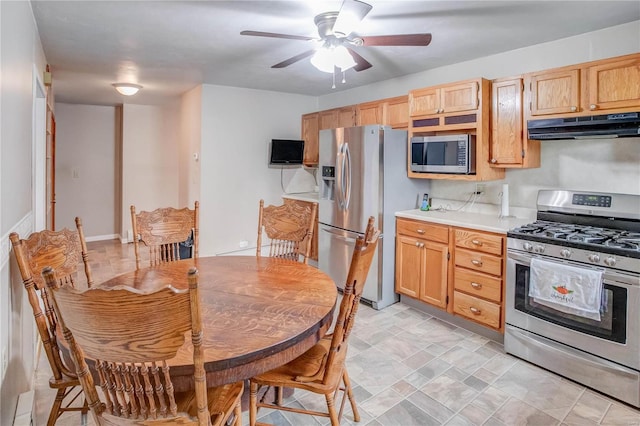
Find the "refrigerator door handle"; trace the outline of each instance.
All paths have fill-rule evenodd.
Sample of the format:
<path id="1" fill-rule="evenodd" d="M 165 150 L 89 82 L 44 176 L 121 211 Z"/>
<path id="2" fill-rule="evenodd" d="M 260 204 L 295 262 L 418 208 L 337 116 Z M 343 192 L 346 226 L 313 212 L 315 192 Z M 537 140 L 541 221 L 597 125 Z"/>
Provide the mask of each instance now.
<path id="1" fill-rule="evenodd" d="M 343 241 L 355 243 L 356 239 L 357 238 L 352 238 L 344 236 L 343 234 L 351 234 L 356 236 L 360 235 L 358 234 L 353 232 L 342 230 L 339 231 L 328 228 L 322 228 L 322 232 L 323 231 L 327 233 L 332 234 L 332 236 Z"/>
<path id="2" fill-rule="evenodd" d="M 345 149 L 345 159 L 346 175 L 347 179 L 346 180 L 346 184 L 343 186 L 344 190 L 344 210 L 348 210 L 350 202 L 351 196 L 351 159 L 349 146 L 346 142 L 344 143 Z"/>
<path id="3" fill-rule="evenodd" d="M 344 193 L 343 189 L 344 169 L 344 143 L 340 145 L 340 146 L 336 155 L 336 159 L 335 164 L 337 165 L 336 169 L 336 180 L 335 180 L 337 188 L 336 189 L 338 201 L 338 206 L 339 210 L 344 210 Z"/>

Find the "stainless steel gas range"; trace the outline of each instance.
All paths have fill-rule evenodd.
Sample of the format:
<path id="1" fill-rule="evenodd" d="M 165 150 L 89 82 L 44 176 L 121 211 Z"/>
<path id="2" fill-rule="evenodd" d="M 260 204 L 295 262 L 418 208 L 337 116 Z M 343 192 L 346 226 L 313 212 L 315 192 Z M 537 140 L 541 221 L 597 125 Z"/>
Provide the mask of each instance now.
<path id="1" fill-rule="evenodd" d="M 507 232 L 507 274 L 504 348 L 507 352 L 640 408 L 640 196 L 635 195 L 551 190 L 541 190 L 537 200 L 537 221 Z M 582 303 L 577 307 L 568 305 Z"/>

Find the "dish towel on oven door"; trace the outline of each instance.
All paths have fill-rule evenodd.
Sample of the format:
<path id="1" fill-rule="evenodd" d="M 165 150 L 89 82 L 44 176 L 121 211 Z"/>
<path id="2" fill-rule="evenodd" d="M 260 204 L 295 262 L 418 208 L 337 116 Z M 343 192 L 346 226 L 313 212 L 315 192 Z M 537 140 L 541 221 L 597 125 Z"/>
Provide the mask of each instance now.
<path id="1" fill-rule="evenodd" d="M 603 293 L 602 270 L 583 268 L 532 258 L 530 272 L 529 296 L 536 302 L 559 311 L 595 320 L 600 322 L 600 312 Z"/>

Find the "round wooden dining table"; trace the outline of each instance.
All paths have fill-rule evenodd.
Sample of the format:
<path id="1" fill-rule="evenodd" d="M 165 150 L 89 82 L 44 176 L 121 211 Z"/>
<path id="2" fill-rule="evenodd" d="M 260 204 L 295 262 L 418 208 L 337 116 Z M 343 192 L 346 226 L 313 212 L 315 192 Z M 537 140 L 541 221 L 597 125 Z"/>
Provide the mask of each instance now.
<path id="1" fill-rule="evenodd" d="M 188 289 L 187 272 L 194 265 L 199 271 L 198 286 L 204 334 L 204 356 L 208 387 L 244 380 L 289 362 L 310 348 L 325 335 L 331 324 L 337 297 L 336 285 L 330 277 L 317 268 L 301 263 L 267 257 L 239 256 L 214 256 L 170 262 L 120 275 L 100 284 L 100 287 L 129 286 L 146 291 L 169 285 L 179 289 Z M 169 361 L 173 383 L 177 391 L 192 388 L 193 360 L 191 337 L 187 332 L 185 342 L 176 357 Z"/>

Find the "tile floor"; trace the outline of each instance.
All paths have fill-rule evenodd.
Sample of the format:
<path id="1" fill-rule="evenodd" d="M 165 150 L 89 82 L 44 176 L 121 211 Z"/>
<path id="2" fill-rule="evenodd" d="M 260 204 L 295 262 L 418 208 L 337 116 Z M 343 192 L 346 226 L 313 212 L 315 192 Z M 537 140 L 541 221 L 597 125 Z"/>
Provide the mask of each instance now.
<path id="1" fill-rule="evenodd" d="M 504 353 L 501 345 L 464 329 L 455 326 L 400 303 L 379 311 L 362 305 L 350 340 L 348 367 L 362 421 L 355 423 L 350 409 L 346 407 L 342 424 L 405 426 L 414 425 L 542 425 L 640 425 L 640 411 Z M 88 243 L 96 282 L 135 268 L 132 246 L 109 241 Z M 50 371 L 45 358 L 37 371 L 36 398 L 36 425 L 45 425 L 54 393 L 47 387 Z M 283 412 L 260 410 L 259 420 L 284 426 L 329 424 L 328 419 Z M 286 404 L 321 408 L 325 404 L 322 397 L 298 393 L 285 400 Z M 56 424 L 65 426 L 81 424 L 80 414 L 67 412 Z M 243 424 L 248 424 L 248 412 L 243 414 Z M 94 424 L 89 415 L 88 425 Z"/>

